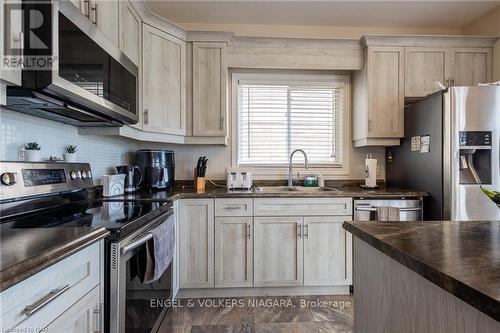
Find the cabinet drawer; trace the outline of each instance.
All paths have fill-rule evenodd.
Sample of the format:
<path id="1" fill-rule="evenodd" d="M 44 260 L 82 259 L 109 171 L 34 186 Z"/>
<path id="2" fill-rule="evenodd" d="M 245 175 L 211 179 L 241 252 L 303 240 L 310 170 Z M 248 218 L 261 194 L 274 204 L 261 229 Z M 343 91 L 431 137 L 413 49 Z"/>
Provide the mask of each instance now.
<path id="1" fill-rule="evenodd" d="M 352 215 L 352 198 L 255 198 L 254 203 L 254 216 L 311 216 L 344 215 Z"/>
<path id="2" fill-rule="evenodd" d="M 100 270 L 103 240 L 90 246 L 53 265 L 4 291 L 0 295 L 2 305 L 1 312 L 2 328 L 29 331 L 35 328 L 40 329 L 46 326 L 58 317 L 91 290 L 99 284 L 100 278 Z M 27 307 L 32 307 L 31 314 L 27 313 Z"/>
<path id="3" fill-rule="evenodd" d="M 219 217 L 230 216 L 253 216 L 253 198 L 228 198 L 226 199 L 215 199 L 215 216 L 221 216 Z"/>

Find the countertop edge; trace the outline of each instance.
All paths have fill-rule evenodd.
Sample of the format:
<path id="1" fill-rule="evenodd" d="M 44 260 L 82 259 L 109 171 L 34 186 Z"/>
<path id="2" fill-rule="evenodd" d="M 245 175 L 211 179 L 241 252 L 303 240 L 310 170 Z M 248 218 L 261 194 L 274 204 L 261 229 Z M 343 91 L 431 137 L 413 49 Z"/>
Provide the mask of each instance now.
<path id="1" fill-rule="evenodd" d="M 416 198 L 427 197 L 429 193 L 423 192 L 401 193 L 375 193 L 365 194 L 347 192 L 341 193 L 329 193 L 327 194 L 323 193 L 318 195 L 317 193 L 295 193 L 291 194 L 283 193 L 255 193 L 235 192 L 213 193 L 177 192 L 168 198 L 173 201 L 184 199 L 207 198 L 341 198 L 345 197 L 356 198 L 374 199 L 381 198 L 398 198 L 402 197 L 407 198 Z"/>
<path id="2" fill-rule="evenodd" d="M 109 235 L 109 232 L 103 226 L 86 234 L 78 238 L 59 246 L 55 246 L 49 250 L 38 255 L 9 267 L 0 272 L 0 293 L 47 268 L 79 251 L 88 246 L 103 239 Z M 49 259 L 40 259 L 42 255 L 44 258 L 49 257 Z"/>
<path id="3" fill-rule="evenodd" d="M 500 309 L 499 302 L 495 299 L 462 282 L 424 262 L 406 252 L 394 247 L 380 239 L 358 228 L 349 221 L 342 222 L 343 228 L 370 245 L 431 282 L 453 295 L 499 322 L 500 322 Z"/>

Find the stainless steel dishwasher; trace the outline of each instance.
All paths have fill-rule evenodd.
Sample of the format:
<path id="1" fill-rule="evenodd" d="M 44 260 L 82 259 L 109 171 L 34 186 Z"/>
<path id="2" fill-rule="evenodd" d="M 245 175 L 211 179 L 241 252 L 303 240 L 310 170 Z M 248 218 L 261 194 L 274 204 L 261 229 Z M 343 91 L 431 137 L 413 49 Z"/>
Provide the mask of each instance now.
<path id="1" fill-rule="evenodd" d="M 396 207 L 400 208 L 400 221 L 421 221 L 423 215 L 422 200 L 418 199 L 405 199 L 400 198 L 396 199 L 354 199 L 354 221 L 364 221 L 377 220 L 377 207 Z"/>

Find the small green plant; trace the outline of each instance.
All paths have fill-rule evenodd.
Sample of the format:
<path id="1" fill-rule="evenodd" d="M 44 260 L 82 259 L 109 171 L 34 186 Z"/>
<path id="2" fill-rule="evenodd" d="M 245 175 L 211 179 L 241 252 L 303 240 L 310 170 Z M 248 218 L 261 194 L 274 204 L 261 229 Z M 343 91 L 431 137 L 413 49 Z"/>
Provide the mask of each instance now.
<path id="1" fill-rule="evenodd" d="M 66 152 L 70 154 L 75 153 L 77 150 L 77 146 L 75 145 L 67 145 L 66 148 Z"/>
<path id="2" fill-rule="evenodd" d="M 41 148 L 38 143 L 34 142 L 30 142 L 26 144 L 25 143 L 24 149 L 28 151 L 37 151 L 41 150 Z"/>

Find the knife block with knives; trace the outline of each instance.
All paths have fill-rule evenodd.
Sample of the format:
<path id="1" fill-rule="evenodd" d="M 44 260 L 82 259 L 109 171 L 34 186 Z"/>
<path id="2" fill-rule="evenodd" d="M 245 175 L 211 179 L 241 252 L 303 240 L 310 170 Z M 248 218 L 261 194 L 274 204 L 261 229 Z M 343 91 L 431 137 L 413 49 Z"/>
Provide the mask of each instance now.
<path id="1" fill-rule="evenodd" d="M 204 192 L 206 187 L 206 178 L 205 178 L 208 159 L 204 155 L 203 157 L 199 157 L 196 168 L 195 167 L 194 174 L 194 186 L 198 193 L 199 192 Z"/>

